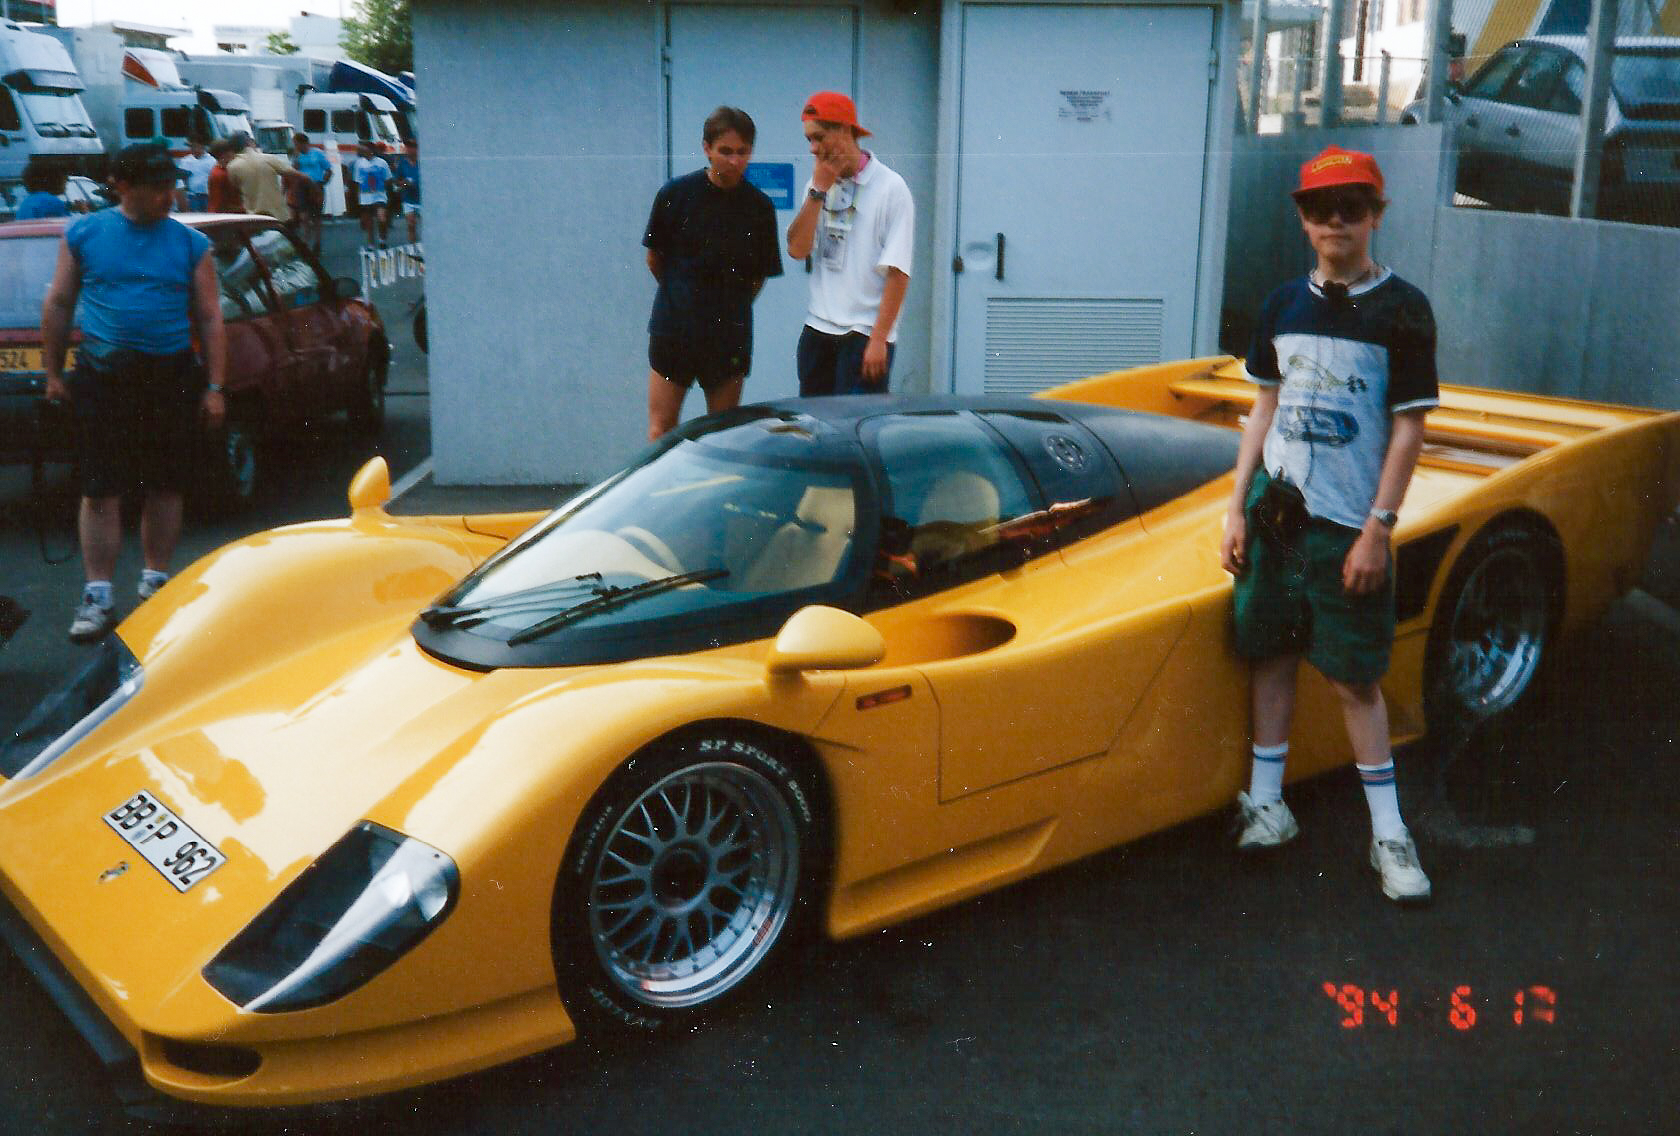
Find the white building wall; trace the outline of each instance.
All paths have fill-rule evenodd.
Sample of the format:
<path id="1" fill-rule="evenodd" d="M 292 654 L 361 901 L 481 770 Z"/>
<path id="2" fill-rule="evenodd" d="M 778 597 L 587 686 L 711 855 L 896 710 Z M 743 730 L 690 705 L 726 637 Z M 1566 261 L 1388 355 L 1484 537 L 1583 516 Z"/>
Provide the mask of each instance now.
<path id="1" fill-rule="evenodd" d="M 646 443 L 646 326 L 655 288 L 640 243 L 648 208 L 665 175 L 662 7 L 652 3 L 483 4 L 467 20 L 460 5 L 416 0 L 416 64 L 426 99 L 428 298 L 434 475 L 439 483 L 515 484 L 588 481 L 618 467 Z M 920 204 L 931 202 L 936 132 L 937 14 L 879 0 L 861 5 L 857 96 L 886 161 L 905 176 Z M 894 389 L 927 390 L 932 236 L 924 218 L 918 234 L 918 269 L 901 320 Z M 769 287 L 806 287 L 799 265 L 785 262 L 786 276 Z M 754 373 L 794 362 L 759 358 Z M 685 410 L 693 415 L 701 395 L 694 391 Z"/>

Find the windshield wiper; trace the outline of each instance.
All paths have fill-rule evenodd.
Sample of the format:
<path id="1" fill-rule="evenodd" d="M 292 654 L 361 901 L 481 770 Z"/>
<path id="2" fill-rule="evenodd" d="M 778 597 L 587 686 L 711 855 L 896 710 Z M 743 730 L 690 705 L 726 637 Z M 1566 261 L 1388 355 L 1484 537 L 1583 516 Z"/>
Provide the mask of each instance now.
<path id="1" fill-rule="evenodd" d="M 701 583 L 723 578 L 729 575 L 728 569 L 714 568 L 683 573 L 649 580 L 624 588 L 610 586 L 599 590 L 596 597 L 550 616 L 511 636 L 508 640 L 509 646 L 516 646 L 540 637 L 575 620 L 623 606 L 637 599 L 659 594 L 691 583 Z"/>
<path id="2" fill-rule="evenodd" d="M 446 629 L 484 622 L 496 615 L 530 605 L 550 602 L 556 594 L 574 590 L 581 584 L 587 584 L 590 590 L 603 595 L 601 572 L 592 572 L 561 581 L 551 581 L 494 597 L 482 603 L 455 606 L 435 605 L 422 612 L 420 617 L 429 627 Z"/>

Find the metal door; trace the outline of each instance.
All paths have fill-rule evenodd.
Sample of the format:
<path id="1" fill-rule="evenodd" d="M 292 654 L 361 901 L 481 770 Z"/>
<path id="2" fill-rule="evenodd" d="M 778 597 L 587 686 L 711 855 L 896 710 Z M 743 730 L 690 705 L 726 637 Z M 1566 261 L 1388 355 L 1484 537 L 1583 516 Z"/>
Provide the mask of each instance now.
<path id="1" fill-rule="evenodd" d="M 806 97 L 824 88 L 855 94 L 856 13 L 852 6 L 674 5 L 668 10 L 667 43 L 668 99 L 668 178 L 703 167 L 702 129 L 705 118 L 719 105 L 735 105 L 752 116 L 758 132 L 750 177 L 766 183 L 777 206 L 778 244 L 783 246 L 783 276 L 769 280 L 754 305 L 754 349 L 751 372 L 743 396 L 746 402 L 798 395 L 794 350 L 808 309 L 809 285 L 804 264 L 786 259 L 784 236 L 812 167 L 799 115 Z"/>
<path id="2" fill-rule="evenodd" d="M 958 392 L 1026 393 L 1098 372 L 1192 354 L 1211 76 L 1216 56 L 1211 7 L 983 5 L 964 6 L 954 343 L 954 387 Z"/>

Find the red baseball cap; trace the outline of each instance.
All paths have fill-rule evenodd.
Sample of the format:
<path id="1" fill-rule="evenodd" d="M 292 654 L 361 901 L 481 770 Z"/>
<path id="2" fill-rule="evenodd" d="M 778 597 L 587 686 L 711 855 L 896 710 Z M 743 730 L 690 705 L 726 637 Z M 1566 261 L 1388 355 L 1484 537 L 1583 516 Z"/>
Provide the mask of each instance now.
<path id="1" fill-rule="evenodd" d="M 1383 177 L 1376 161 L 1370 154 L 1348 150 L 1331 145 L 1301 166 L 1299 187 L 1291 193 L 1293 197 L 1320 190 L 1349 185 L 1368 185 L 1381 195 L 1384 187 Z"/>
<path id="2" fill-rule="evenodd" d="M 841 93 L 830 91 L 821 91 L 809 96 L 802 112 L 802 120 L 818 120 L 852 127 L 857 136 L 868 136 L 871 132 L 858 123 L 856 108 L 851 98 Z"/>

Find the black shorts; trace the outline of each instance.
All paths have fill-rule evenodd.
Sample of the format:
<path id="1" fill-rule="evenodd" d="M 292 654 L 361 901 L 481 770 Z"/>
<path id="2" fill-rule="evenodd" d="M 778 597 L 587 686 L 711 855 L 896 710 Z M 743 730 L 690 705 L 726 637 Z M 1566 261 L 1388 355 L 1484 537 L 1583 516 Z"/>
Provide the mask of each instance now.
<path id="1" fill-rule="evenodd" d="M 386 201 L 358 201 L 357 210 L 358 218 L 376 217 L 379 210 L 388 210 L 388 205 Z"/>
<path id="2" fill-rule="evenodd" d="M 651 334 L 648 357 L 651 369 L 669 381 L 686 388 L 697 382 L 704 391 L 710 391 L 727 383 L 745 377 L 750 367 L 751 347 L 750 340 L 742 344 L 698 346 L 688 340 Z"/>
<path id="3" fill-rule="evenodd" d="M 69 383 L 83 496 L 91 498 L 110 498 L 139 487 L 167 491 L 185 491 L 201 461 L 203 439 L 198 412 L 206 382 L 203 369 L 191 352 L 160 356 L 129 350 L 83 344 Z"/>

